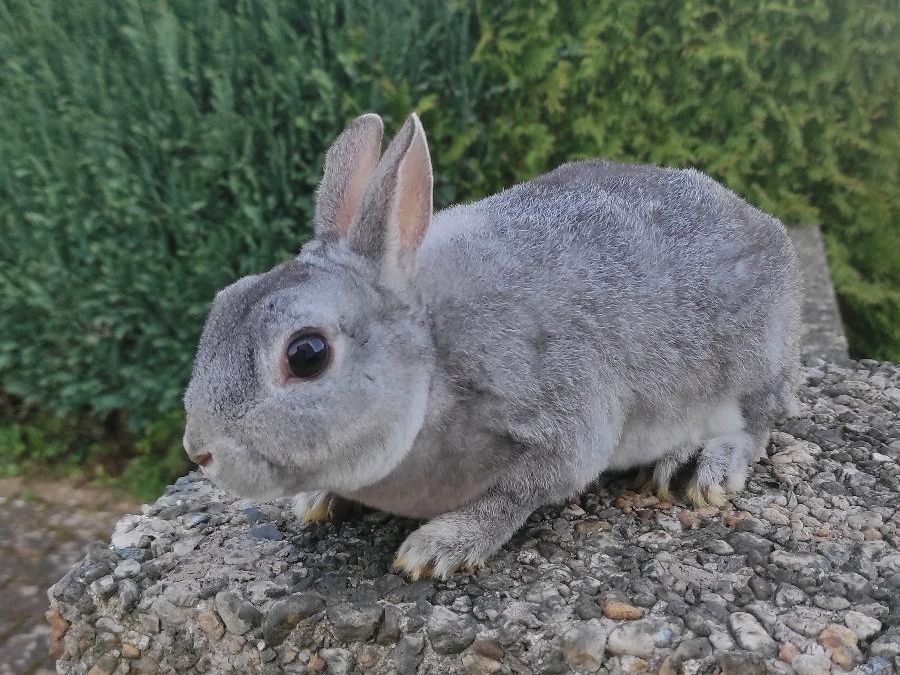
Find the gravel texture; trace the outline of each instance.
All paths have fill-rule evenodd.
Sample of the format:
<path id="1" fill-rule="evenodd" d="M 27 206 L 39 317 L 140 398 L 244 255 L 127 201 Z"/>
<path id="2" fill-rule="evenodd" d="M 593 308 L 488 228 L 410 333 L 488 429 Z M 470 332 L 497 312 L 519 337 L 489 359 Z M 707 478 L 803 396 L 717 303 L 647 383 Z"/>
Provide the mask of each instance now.
<path id="1" fill-rule="evenodd" d="M 746 490 L 723 509 L 691 510 L 630 491 L 628 478 L 604 479 L 578 500 L 537 512 L 507 546 L 476 575 L 459 575 L 446 582 L 427 580 L 410 583 L 389 571 L 394 550 L 417 523 L 375 512 L 355 513 L 331 524 L 303 526 L 281 505 L 234 500 L 195 475 L 182 479 L 142 515 L 122 518 L 109 545 L 100 542 L 50 590 L 52 628 L 62 673 L 472 673 L 771 673 L 889 675 L 900 668 L 900 366 L 870 361 L 839 366 L 820 364 L 806 368 L 802 416 L 784 423 L 769 445 L 767 458 L 756 464 Z"/>

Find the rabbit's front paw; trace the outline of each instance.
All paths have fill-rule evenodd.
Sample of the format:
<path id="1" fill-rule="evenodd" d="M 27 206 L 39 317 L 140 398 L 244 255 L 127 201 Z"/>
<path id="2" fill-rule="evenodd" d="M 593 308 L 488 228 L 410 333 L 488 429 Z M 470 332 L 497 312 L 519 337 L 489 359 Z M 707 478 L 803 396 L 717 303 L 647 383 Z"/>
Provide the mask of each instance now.
<path id="1" fill-rule="evenodd" d="M 462 571 L 474 573 L 481 567 L 488 556 L 504 542 L 495 542 L 473 519 L 456 517 L 452 513 L 437 518 L 422 526 L 408 536 L 399 549 L 393 567 L 415 581 L 422 577 L 431 576 L 445 580 L 455 572 Z"/>
<path id="2" fill-rule="evenodd" d="M 303 524 L 310 524 L 326 522 L 332 519 L 334 510 L 335 496 L 325 491 L 317 491 L 315 492 L 299 493 L 293 499 L 293 511 Z"/>

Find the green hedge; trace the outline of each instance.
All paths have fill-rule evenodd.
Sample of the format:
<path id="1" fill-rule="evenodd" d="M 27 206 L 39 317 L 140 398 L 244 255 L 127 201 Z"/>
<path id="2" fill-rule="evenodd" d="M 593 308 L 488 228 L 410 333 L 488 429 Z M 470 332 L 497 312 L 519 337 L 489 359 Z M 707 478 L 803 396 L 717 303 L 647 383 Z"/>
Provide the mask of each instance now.
<path id="1" fill-rule="evenodd" d="M 396 0 L 116 0 L 0 0 L 0 317 L 0 387 L 21 402 L 65 415 L 125 413 L 134 429 L 178 410 L 195 342 L 213 292 L 239 275 L 261 270 L 290 254 L 309 232 L 311 198 L 326 145 L 353 114 L 375 109 L 393 130 L 411 108 L 420 111 L 434 149 L 438 204 L 475 198 L 576 157 L 599 156 L 701 168 L 785 221 L 823 223 L 855 354 L 900 360 L 900 234 L 898 83 L 900 3 L 896 0 L 681 0 L 514 0 L 503 2 Z"/>

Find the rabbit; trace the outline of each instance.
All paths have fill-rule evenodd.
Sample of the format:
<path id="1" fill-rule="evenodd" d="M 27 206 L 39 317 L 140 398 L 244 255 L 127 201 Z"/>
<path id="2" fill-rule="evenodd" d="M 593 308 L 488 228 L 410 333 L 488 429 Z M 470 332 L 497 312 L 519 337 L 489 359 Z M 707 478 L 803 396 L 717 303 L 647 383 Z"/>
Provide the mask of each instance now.
<path id="1" fill-rule="evenodd" d="M 292 496 L 311 521 L 327 517 L 336 498 L 427 522 L 410 533 L 397 552 L 395 567 L 413 579 L 428 573 L 440 578 L 484 564 L 539 507 L 574 497 L 605 471 L 652 465 L 656 493 L 668 498 L 673 473 L 697 456 L 685 496 L 696 505 L 723 504 L 727 492 L 741 491 L 751 463 L 764 451 L 773 422 L 793 412 L 797 379 L 800 284 L 797 259 L 782 223 L 752 206 L 701 172 L 598 160 L 573 162 L 487 198 L 433 213 L 433 173 L 428 144 L 419 118 L 412 113 L 381 156 L 383 124 L 379 116 L 366 113 L 349 124 L 327 152 L 313 218 L 314 236 L 295 257 L 265 273 L 244 277 L 217 294 L 201 337 L 185 398 L 185 449 L 212 481 L 238 494 L 260 499 Z"/>

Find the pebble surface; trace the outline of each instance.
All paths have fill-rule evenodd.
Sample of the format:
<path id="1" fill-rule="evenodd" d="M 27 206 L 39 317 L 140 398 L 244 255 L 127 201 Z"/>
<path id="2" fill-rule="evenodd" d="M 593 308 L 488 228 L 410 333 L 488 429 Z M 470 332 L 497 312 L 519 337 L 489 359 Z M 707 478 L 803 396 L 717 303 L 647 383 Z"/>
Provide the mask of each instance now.
<path id="1" fill-rule="evenodd" d="M 460 574 L 445 582 L 426 579 L 412 583 L 389 571 L 396 548 L 417 523 L 375 512 L 359 512 L 329 524 L 302 526 L 282 503 L 254 503 L 229 497 L 195 474 L 181 479 L 143 513 L 119 520 L 110 545 L 97 545 L 49 591 L 51 627 L 59 649 L 57 667 L 63 674 L 244 673 L 510 673 L 821 674 L 888 675 L 900 673 L 900 366 L 864 360 L 837 365 L 817 363 L 806 368 L 800 416 L 782 424 L 750 476 L 746 489 L 721 509 L 693 510 L 632 491 L 628 477 L 604 477 L 578 500 L 537 511 L 515 537 L 476 574 Z"/>

